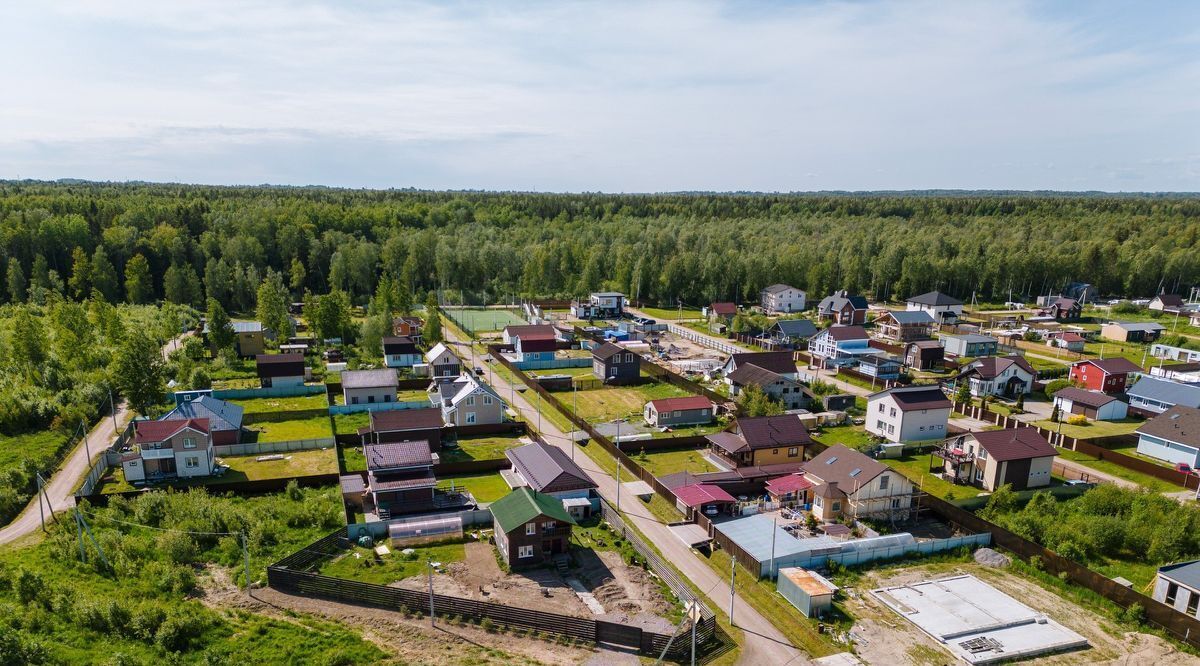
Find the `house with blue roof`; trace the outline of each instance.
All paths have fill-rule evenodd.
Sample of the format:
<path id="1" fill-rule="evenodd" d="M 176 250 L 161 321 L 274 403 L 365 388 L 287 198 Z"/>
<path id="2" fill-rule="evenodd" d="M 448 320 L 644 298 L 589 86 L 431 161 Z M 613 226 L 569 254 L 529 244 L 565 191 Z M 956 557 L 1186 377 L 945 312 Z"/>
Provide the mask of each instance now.
<path id="1" fill-rule="evenodd" d="M 181 404 L 158 419 L 164 421 L 183 419 L 208 419 L 213 445 L 226 445 L 240 443 L 244 410 L 241 406 L 215 398 L 209 395 L 204 395 L 193 400 Z"/>

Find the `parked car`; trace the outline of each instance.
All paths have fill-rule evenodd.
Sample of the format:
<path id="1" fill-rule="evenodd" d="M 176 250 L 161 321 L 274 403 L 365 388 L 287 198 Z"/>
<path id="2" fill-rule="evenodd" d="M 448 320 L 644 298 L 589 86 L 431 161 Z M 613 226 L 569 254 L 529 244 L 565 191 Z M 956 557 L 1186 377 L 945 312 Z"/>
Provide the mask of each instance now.
<path id="1" fill-rule="evenodd" d="M 1193 467 L 1192 469 L 1189 464 L 1180 462 L 1176 464 L 1175 469 L 1177 471 L 1185 474 L 1189 474 L 1194 473 Z"/>
<path id="2" fill-rule="evenodd" d="M 474 369 L 475 374 L 482 377 L 485 373 L 484 369 L 480 366 L 475 366 Z"/>

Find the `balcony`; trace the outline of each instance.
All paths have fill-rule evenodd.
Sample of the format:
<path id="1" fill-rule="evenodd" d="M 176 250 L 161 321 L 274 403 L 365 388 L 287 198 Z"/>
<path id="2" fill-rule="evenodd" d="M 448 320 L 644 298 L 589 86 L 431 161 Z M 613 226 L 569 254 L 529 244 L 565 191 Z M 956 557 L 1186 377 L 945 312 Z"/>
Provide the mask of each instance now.
<path id="1" fill-rule="evenodd" d="M 971 453 L 959 448 L 951 446 L 942 446 L 934 451 L 934 455 L 941 458 L 954 465 L 960 465 L 974 463 L 975 456 Z"/>
<path id="2" fill-rule="evenodd" d="M 174 458 L 174 450 L 170 448 L 155 449 L 151 448 L 134 449 L 139 452 L 141 458 L 146 460 L 165 459 Z"/>

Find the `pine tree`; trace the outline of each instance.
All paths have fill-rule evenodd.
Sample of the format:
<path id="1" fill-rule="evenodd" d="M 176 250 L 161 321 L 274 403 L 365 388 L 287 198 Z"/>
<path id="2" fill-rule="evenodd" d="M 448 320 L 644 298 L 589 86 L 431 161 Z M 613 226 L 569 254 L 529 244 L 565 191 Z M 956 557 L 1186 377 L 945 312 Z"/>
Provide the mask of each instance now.
<path id="1" fill-rule="evenodd" d="M 136 304 L 145 304 L 153 300 L 154 294 L 149 264 L 145 257 L 140 253 L 133 256 L 127 263 L 125 269 L 125 282 L 126 298 L 128 302 Z"/>
<path id="2" fill-rule="evenodd" d="M 412 292 L 408 284 L 402 279 L 395 281 L 395 303 L 396 309 L 401 316 L 407 316 L 411 314 L 414 305 Z"/>

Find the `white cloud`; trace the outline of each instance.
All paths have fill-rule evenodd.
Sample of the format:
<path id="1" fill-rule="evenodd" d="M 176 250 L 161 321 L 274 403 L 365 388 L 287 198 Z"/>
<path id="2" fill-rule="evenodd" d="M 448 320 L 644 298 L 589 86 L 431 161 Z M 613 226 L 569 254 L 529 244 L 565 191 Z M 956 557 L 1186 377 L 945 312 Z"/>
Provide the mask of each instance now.
<path id="1" fill-rule="evenodd" d="M 215 182 L 578 190 L 983 188 L 1200 189 L 1195 157 L 1200 151 L 1194 120 L 1200 104 L 1194 33 L 1178 32 L 1192 24 L 1161 11 L 1151 17 L 1153 42 L 1116 37 L 1125 25 L 1081 9 L 1066 16 L 1046 16 L 1014 3 L 869 3 L 787 4 L 612 3 L 444 4 L 436 3 L 78 2 L 17 6 L 0 26 L 1 86 L 12 97 L 0 106 L 0 177 L 143 179 Z"/>

